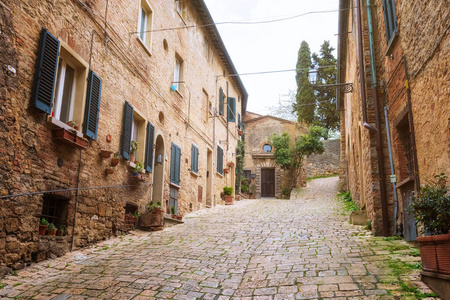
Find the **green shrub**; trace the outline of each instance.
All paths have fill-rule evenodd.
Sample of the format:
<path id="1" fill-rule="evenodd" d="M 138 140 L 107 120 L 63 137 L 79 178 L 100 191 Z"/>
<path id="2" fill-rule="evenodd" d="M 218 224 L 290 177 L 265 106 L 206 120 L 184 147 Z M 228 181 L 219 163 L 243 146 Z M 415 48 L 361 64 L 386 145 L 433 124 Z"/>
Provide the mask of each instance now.
<path id="1" fill-rule="evenodd" d="M 350 211 L 359 211 L 360 209 L 353 201 L 351 196 L 350 191 L 346 191 L 348 192 L 338 194 L 338 198 L 339 198 L 343 201 L 345 209 L 345 210 Z"/>
<path id="2" fill-rule="evenodd" d="M 412 196 L 412 201 L 407 211 L 415 215 L 416 222 L 423 224 L 425 232 L 435 235 L 450 233 L 450 197 L 449 190 L 446 186 L 447 182 L 447 176 L 443 173 L 434 177 L 434 181 L 428 183 L 423 187 L 421 189 L 417 196 Z"/>
<path id="3" fill-rule="evenodd" d="M 291 189 L 288 187 L 283 187 L 282 189 L 282 193 L 285 197 L 286 196 L 290 195 Z"/>
<path id="4" fill-rule="evenodd" d="M 224 194 L 224 195 L 228 195 L 229 196 L 233 194 L 233 187 L 226 186 L 223 188 Z"/>

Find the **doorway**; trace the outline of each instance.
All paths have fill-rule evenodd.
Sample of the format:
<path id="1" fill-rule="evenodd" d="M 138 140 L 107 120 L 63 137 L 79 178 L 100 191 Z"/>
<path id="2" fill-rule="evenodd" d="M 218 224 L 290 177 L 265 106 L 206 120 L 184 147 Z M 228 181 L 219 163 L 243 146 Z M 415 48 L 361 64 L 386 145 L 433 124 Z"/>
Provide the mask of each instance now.
<path id="1" fill-rule="evenodd" d="M 261 169 L 261 197 L 275 197 L 275 169 L 271 168 L 269 169 Z"/>
<path id="2" fill-rule="evenodd" d="M 164 142 L 162 136 L 158 135 L 156 139 L 155 149 L 155 153 L 154 157 L 156 157 L 153 170 L 153 183 L 152 200 L 155 204 L 159 201 L 162 205 L 163 203 L 164 177 Z"/>
<path id="3" fill-rule="evenodd" d="M 206 183 L 206 207 L 212 207 L 212 152 L 208 147 L 207 152 L 207 164 Z"/>

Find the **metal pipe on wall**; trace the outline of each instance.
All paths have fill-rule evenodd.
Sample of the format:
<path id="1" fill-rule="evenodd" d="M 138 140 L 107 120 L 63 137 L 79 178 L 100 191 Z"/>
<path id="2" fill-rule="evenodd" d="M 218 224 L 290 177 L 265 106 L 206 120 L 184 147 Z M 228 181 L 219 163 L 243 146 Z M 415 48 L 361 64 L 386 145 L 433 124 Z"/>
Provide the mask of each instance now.
<path id="1" fill-rule="evenodd" d="M 388 111 L 386 106 L 384 106 L 385 126 L 386 124 L 387 139 L 389 154 L 390 164 L 391 174 L 395 176 L 395 172 L 393 163 L 392 148 L 390 130 L 388 119 Z M 394 197 L 394 210 L 393 223 L 393 227 L 394 235 L 397 233 L 396 228 L 397 217 L 398 209 L 398 199 L 396 189 L 396 182 L 392 182 Z"/>

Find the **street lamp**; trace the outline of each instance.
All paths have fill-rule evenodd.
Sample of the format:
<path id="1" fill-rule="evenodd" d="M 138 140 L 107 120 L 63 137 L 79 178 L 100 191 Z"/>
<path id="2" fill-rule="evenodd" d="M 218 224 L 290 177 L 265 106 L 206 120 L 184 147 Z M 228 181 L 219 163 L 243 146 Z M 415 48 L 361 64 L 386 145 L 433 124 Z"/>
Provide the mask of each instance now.
<path id="1" fill-rule="evenodd" d="M 352 93 L 353 91 L 353 83 L 348 83 L 328 84 L 316 84 L 319 82 L 318 77 L 319 74 L 318 69 L 310 69 L 308 73 L 308 77 L 309 81 L 314 88 L 327 88 L 334 87 L 345 93 Z"/>

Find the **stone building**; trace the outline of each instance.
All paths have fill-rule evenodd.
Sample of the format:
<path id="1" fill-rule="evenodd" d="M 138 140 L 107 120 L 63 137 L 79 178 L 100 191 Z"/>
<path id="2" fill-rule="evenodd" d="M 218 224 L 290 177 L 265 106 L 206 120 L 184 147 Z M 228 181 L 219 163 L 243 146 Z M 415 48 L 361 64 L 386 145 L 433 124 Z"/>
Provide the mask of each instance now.
<path id="1" fill-rule="evenodd" d="M 273 150 L 269 142 L 269 137 L 273 134 L 279 135 L 286 131 L 294 139 L 307 132 L 307 128 L 298 123 L 275 117 L 268 115 L 263 116 L 252 112 L 247 112 L 244 114 L 245 134 L 245 147 L 244 170 L 244 176 L 250 181 L 250 185 L 256 185 L 255 198 L 268 197 L 276 197 L 278 198 L 282 196 L 282 187 L 290 187 L 290 177 L 289 172 L 283 171 L 280 167 L 275 165 Z M 306 173 L 302 172 L 302 177 L 297 179 L 296 186 L 304 186 L 306 183 Z"/>
<path id="2" fill-rule="evenodd" d="M 116 234 L 125 229 L 125 216 L 141 210 L 152 201 L 160 201 L 169 216 L 171 206 L 180 215 L 223 202 L 219 196 L 225 185 L 234 186 L 234 168 L 228 175 L 223 172 L 225 163 L 234 161 L 241 118 L 246 109 L 247 93 L 229 56 L 203 0 L 146 0 L 114 1 L 64 0 L 60 1 L 0 1 L 0 54 L 2 65 L 0 77 L 0 263 L 2 267 L 19 268 L 31 261 L 62 254 L 70 249 L 82 247 Z M 63 226 L 68 230 L 63 237 L 38 236 L 38 224 L 43 217 L 58 226 Z M 112 157 L 121 154 L 118 166 L 112 166 Z M 130 150 L 137 142 L 138 147 L 134 155 Z"/>
<path id="3" fill-rule="evenodd" d="M 348 189 L 361 208 L 365 209 L 376 235 L 402 234 L 407 240 L 416 240 L 417 232 L 413 217 L 406 211 L 413 193 L 418 191 L 420 186 L 437 174 L 450 172 L 450 75 L 448 71 L 450 64 L 449 6 L 447 1 L 348 0 L 340 0 L 338 60 L 338 79 L 340 83 L 353 83 L 354 93 L 339 93 L 338 104 L 341 116 L 341 182 L 343 189 Z"/>

